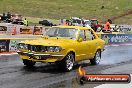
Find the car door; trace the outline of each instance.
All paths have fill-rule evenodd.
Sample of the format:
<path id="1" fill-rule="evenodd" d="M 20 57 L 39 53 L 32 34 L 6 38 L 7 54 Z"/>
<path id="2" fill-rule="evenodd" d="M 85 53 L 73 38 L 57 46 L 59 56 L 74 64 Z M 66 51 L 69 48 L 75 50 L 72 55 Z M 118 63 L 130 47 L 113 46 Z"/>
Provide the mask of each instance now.
<path id="1" fill-rule="evenodd" d="M 77 60 L 81 60 L 86 59 L 87 55 L 86 50 L 87 50 L 86 47 L 86 41 L 85 30 L 80 30 L 79 32 L 78 39 L 82 38 L 82 41 L 77 41 L 77 43 L 75 44 L 78 44 L 74 46 L 76 46 L 75 49 L 76 47 L 76 52 Z"/>
<path id="2" fill-rule="evenodd" d="M 85 30 L 86 38 L 86 49 L 87 55 L 87 59 L 89 59 L 93 58 L 94 55 L 96 51 L 97 42 L 94 34 L 95 33 L 91 33 L 93 32 L 89 29 L 87 30 Z"/>

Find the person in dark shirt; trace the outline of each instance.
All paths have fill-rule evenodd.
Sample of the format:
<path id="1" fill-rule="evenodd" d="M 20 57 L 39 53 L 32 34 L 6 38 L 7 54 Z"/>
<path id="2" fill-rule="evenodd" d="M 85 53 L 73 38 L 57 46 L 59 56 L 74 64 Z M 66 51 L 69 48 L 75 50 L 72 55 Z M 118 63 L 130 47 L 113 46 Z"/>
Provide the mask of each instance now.
<path id="1" fill-rule="evenodd" d="M 2 16 L 1 15 L 1 20 L 4 21 L 6 20 L 6 16 L 4 12 Z"/>
<path id="2" fill-rule="evenodd" d="M 9 24 L 11 21 L 11 15 L 9 11 L 7 14 L 7 20 Z"/>
<path id="3" fill-rule="evenodd" d="M 10 19 L 11 19 L 11 15 L 9 11 L 7 14 L 7 18 Z"/>

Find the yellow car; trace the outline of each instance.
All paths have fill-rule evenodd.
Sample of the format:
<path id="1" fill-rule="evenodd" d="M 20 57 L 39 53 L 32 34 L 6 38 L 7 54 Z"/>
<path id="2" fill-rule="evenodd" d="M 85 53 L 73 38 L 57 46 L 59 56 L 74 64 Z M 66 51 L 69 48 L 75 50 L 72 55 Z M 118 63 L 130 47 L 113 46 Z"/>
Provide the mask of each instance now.
<path id="1" fill-rule="evenodd" d="M 104 49 L 104 46 L 105 42 L 97 36 L 93 29 L 85 27 L 73 26 L 54 26 L 56 27 L 49 28 L 44 36 L 41 38 L 33 40 L 27 40 L 19 43 L 18 46 L 18 53 L 19 55 L 23 60 L 24 65 L 29 66 L 33 66 L 37 62 L 54 63 L 58 63 L 59 67 L 66 71 L 69 71 L 73 69 L 73 66 L 75 62 L 79 62 L 80 61 L 89 59 L 91 63 L 91 64 L 95 65 L 99 63 L 101 58 L 101 53 Z"/>

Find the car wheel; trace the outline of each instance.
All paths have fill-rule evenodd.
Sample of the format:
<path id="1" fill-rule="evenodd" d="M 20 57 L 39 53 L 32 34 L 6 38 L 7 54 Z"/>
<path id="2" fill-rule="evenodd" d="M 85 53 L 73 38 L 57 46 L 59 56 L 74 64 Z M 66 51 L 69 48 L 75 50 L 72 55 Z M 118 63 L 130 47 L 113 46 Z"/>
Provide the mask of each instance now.
<path id="1" fill-rule="evenodd" d="M 61 66 L 59 66 L 63 69 L 61 70 L 67 71 L 71 71 L 73 69 L 74 63 L 74 54 L 72 53 L 70 53 L 66 55 L 64 59 L 65 60 L 63 60 L 60 62 Z"/>
<path id="2" fill-rule="evenodd" d="M 95 54 L 94 58 L 92 59 L 90 59 L 90 61 L 92 65 L 96 65 L 99 64 L 99 63 L 101 59 L 101 51 L 99 49 Z"/>
<path id="3" fill-rule="evenodd" d="M 32 60 L 27 60 L 23 59 L 24 66 L 25 64 L 26 66 L 30 67 L 34 66 L 36 62 L 30 61 Z"/>

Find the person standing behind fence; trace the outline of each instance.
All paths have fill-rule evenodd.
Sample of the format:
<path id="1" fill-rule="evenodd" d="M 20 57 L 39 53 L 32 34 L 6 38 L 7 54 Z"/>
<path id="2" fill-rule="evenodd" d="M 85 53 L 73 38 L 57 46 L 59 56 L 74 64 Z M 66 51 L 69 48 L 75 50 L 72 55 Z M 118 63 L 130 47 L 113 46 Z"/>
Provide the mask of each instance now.
<path id="1" fill-rule="evenodd" d="M 11 21 L 11 13 L 9 11 L 7 14 L 7 20 L 6 20 L 9 24 Z"/>
<path id="2" fill-rule="evenodd" d="M 104 26 L 104 30 L 106 31 L 110 31 L 110 25 L 111 21 L 112 20 L 108 19 Z"/>
<path id="3" fill-rule="evenodd" d="M 2 16 L 1 15 L 1 19 L 4 23 L 6 20 L 6 16 L 4 12 Z"/>
<path id="4" fill-rule="evenodd" d="M 23 22 L 24 25 L 27 26 L 28 26 L 28 22 L 26 18 L 25 18 Z"/>

